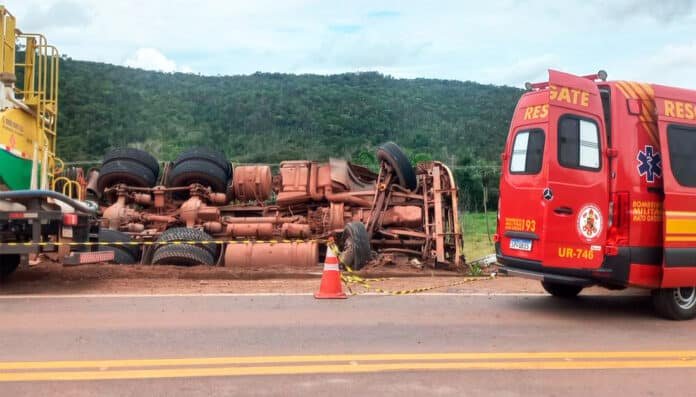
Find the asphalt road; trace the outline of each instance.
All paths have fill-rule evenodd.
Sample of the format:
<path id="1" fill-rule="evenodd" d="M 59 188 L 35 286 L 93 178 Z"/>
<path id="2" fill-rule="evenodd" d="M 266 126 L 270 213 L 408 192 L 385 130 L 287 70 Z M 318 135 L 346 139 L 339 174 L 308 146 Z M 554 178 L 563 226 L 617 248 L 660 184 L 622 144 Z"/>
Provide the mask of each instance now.
<path id="1" fill-rule="evenodd" d="M 309 296 L 241 296 L 7 297 L 0 298 L 0 396 L 73 395 L 279 395 L 298 396 L 317 395 L 348 396 L 371 395 L 565 395 L 670 395 L 694 389 L 696 372 L 696 322 L 672 322 L 654 318 L 647 297 L 615 296 L 585 296 L 572 303 L 534 294 L 490 296 L 470 295 L 361 296 L 342 301 L 316 301 Z"/>

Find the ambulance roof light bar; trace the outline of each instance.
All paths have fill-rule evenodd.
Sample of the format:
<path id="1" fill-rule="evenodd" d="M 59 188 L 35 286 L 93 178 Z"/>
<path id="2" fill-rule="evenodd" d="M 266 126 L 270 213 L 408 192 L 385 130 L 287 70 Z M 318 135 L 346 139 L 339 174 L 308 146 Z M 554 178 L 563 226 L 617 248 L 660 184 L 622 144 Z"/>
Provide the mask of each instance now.
<path id="1" fill-rule="evenodd" d="M 607 80 L 608 76 L 607 72 L 603 70 L 599 70 L 596 74 L 586 75 L 580 77 L 595 81 L 599 80 L 604 82 Z M 525 89 L 529 91 L 543 89 L 549 86 L 549 82 L 540 82 L 536 83 L 526 82 L 525 85 Z"/>

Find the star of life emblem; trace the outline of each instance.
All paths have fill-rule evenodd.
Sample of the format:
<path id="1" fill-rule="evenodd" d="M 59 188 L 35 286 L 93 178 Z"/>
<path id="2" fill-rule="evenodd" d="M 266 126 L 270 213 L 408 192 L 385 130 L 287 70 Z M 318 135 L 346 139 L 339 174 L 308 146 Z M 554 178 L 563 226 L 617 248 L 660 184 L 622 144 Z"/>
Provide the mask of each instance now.
<path id="1" fill-rule="evenodd" d="M 652 145 L 646 145 L 644 150 L 638 152 L 637 158 L 638 162 L 638 171 L 641 176 L 643 176 L 648 183 L 653 183 L 656 179 L 662 177 L 662 166 L 660 153 L 655 151 Z"/>

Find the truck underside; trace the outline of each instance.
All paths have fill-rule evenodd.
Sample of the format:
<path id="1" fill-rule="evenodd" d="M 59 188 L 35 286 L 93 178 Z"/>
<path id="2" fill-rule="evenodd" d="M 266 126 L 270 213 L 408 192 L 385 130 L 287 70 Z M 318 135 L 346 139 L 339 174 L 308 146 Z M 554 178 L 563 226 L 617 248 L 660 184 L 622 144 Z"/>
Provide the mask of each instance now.
<path id="1" fill-rule="evenodd" d="M 132 149 L 117 149 L 106 156 L 100 171 L 93 170 L 88 177 L 88 191 L 100 197 L 102 240 L 132 243 L 126 248 L 118 244 L 103 249 L 114 249 L 125 262 L 190 265 L 201 264 L 230 266 L 240 268 L 256 268 L 281 264 L 292 267 L 315 268 L 326 241 L 335 240 L 343 252 L 341 259 L 345 265 L 358 270 L 367 264 L 392 263 L 415 260 L 431 267 L 455 269 L 463 264 L 462 239 L 458 217 L 457 186 L 450 170 L 441 162 L 428 162 L 412 167 L 404 153 L 394 143 L 386 143 L 378 151 L 380 170 L 376 172 L 340 159 L 331 159 L 325 163 L 305 160 L 281 162 L 275 176 L 268 165 L 240 165 L 233 168 L 223 155 L 210 149 L 196 148 L 185 151 L 175 162 L 165 163 L 160 174 L 157 162 L 146 153 Z"/>

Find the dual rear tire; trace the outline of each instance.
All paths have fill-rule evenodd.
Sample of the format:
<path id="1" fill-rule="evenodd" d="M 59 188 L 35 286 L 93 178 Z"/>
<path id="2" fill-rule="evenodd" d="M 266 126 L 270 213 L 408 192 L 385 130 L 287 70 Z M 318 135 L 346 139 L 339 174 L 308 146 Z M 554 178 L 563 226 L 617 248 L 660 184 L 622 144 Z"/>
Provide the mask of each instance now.
<path id="1" fill-rule="evenodd" d="M 167 229 L 156 241 L 163 244 L 157 246 L 152 259 L 152 263 L 158 265 L 167 265 L 186 266 L 205 265 L 210 266 L 214 265 L 219 252 L 217 244 L 211 243 L 199 243 L 197 242 L 211 241 L 212 237 L 203 231 L 196 229 L 181 227 Z"/>
<path id="2" fill-rule="evenodd" d="M 173 162 L 165 183 L 168 187 L 182 187 L 197 183 L 210 188 L 216 192 L 226 192 L 228 184 L 232 174 L 232 168 L 230 163 L 222 152 L 209 148 L 199 147 L 186 150 Z M 97 185 L 99 192 L 116 185 L 123 184 L 133 187 L 152 187 L 156 185 L 159 179 L 160 167 L 156 159 L 147 152 L 132 148 L 118 148 L 108 151 L 104 156 Z"/>
<path id="3" fill-rule="evenodd" d="M 99 178 L 97 184 L 98 191 L 102 193 L 107 188 L 120 184 L 124 184 L 136 187 L 153 187 L 157 182 L 159 174 L 159 165 L 157 161 L 153 156 L 146 152 L 138 149 L 130 148 L 117 148 L 109 151 L 105 154 L 100 171 Z"/>
<path id="4" fill-rule="evenodd" d="M 107 229 L 101 229 L 99 232 L 99 243 L 107 243 L 107 245 L 99 245 L 98 251 L 114 251 L 114 262 L 117 264 L 136 264 L 139 262 L 141 255 L 141 249 L 139 245 L 131 245 L 132 239 L 128 234 L 119 231 Z"/>
<path id="5" fill-rule="evenodd" d="M 156 241 L 161 244 L 156 246 L 152 259 L 152 264 L 165 265 L 187 266 L 202 265 L 214 265 L 218 254 L 218 248 L 215 244 L 207 243 L 195 243 L 199 241 L 211 241 L 213 237 L 200 230 L 182 227 L 167 229 Z M 99 251 L 113 251 L 115 264 L 134 264 L 139 263 L 141 255 L 141 249 L 139 245 L 131 245 L 132 240 L 128 234 L 118 231 L 103 228 L 99 233 L 99 241 L 106 244 L 99 246 Z M 0 278 L 4 267 L 0 266 Z"/>
<path id="6" fill-rule="evenodd" d="M 223 153 L 209 148 L 192 148 L 181 153 L 177 159 L 172 163 L 172 167 L 167 177 L 167 186 L 172 187 L 184 187 L 196 183 L 209 187 L 215 192 L 219 192 L 223 193 L 227 191 L 229 181 L 232 175 L 232 169 L 230 163 Z"/>

